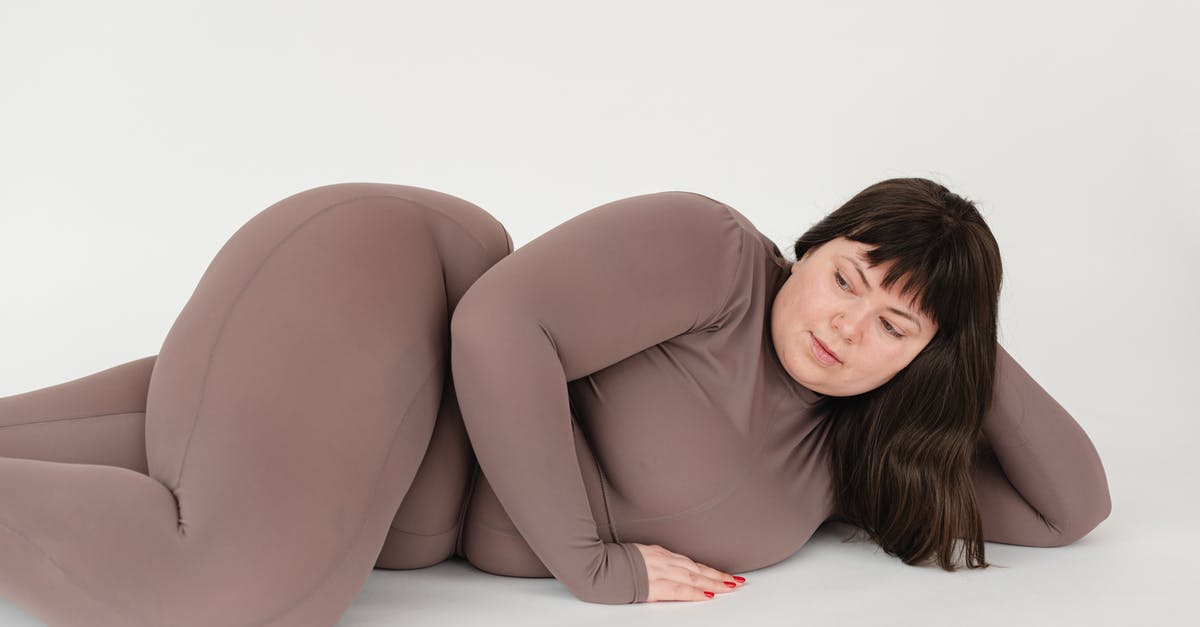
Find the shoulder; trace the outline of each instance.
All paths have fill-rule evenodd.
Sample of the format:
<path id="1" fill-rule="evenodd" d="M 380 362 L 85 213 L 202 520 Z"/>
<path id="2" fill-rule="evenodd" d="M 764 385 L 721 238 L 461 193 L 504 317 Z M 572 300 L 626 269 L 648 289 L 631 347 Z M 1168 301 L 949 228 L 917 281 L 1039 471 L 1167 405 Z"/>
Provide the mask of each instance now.
<path id="1" fill-rule="evenodd" d="M 786 267 L 790 265 L 774 241 L 760 230 L 747 216 L 730 205 L 707 195 L 692 191 L 680 190 L 659 192 L 677 198 L 686 199 L 690 197 L 692 204 L 707 206 L 721 217 L 725 218 L 738 227 L 738 235 L 745 237 L 753 242 L 752 249 L 757 253 L 763 250 L 779 265 Z"/>

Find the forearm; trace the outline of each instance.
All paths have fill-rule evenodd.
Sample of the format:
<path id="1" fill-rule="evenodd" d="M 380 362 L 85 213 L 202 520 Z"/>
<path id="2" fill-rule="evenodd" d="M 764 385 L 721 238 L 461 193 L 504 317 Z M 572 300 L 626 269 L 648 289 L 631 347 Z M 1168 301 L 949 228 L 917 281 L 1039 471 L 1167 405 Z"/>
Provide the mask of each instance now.
<path id="1" fill-rule="evenodd" d="M 617 605 L 645 600 L 645 567 L 633 547 L 603 541 L 597 533 L 575 451 L 566 379 L 554 349 L 535 320 L 508 319 L 494 311 L 472 321 L 465 315 L 456 316 L 452 342 L 452 369 L 463 419 L 480 466 L 516 528 L 548 570 L 580 600 Z"/>
<path id="2" fill-rule="evenodd" d="M 996 385 L 992 402 L 984 416 L 983 430 L 991 451 L 983 451 L 976 470 L 985 473 L 988 463 L 998 464 L 1009 484 L 1049 528 L 1042 532 L 1035 532 L 1037 525 L 1020 522 L 1013 509 L 1019 502 L 1014 495 L 998 494 L 1006 486 L 995 477 L 983 482 L 981 489 L 993 491 L 993 501 L 1006 500 L 1015 504 L 1005 511 L 1009 516 L 992 515 L 993 535 L 1009 538 L 1003 541 L 1034 545 L 1068 544 L 1087 534 L 1109 515 L 1111 503 L 1106 476 L 1101 460 L 1091 440 L 1076 420 L 997 343 Z"/>

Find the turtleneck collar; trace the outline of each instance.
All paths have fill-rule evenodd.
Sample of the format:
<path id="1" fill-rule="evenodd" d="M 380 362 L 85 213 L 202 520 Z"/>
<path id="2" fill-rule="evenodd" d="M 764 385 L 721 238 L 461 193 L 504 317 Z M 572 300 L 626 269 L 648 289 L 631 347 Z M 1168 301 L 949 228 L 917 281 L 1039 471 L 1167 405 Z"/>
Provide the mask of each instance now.
<path id="1" fill-rule="evenodd" d="M 811 405 L 821 398 L 820 394 L 810 389 L 793 379 L 784 366 L 775 350 L 773 338 L 771 331 L 771 313 L 776 296 L 790 275 L 790 264 L 783 258 L 772 255 L 771 263 L 769 263 L 768 284 L 770 292 L 766 300 L 764 328 L 764 341 L 770 358 L 771 366 L 790 391 L 804 402 Z"/>

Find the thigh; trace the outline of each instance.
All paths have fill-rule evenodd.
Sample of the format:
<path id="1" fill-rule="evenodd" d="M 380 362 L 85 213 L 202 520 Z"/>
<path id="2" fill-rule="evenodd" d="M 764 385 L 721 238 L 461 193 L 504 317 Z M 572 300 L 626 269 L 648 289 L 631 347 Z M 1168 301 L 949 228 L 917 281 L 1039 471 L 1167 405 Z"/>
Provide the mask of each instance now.
<path id="1" fill-rule="evenodd" d="M 148 390 L 146 429 L 148 473 L 177 495 L 180 534 L 184 542 L 206 548 L 206 559 L 193 565 L 190 571 L 207 582 L 223 581 L 222 598 L 235 607 L 281 608 L 317 597 L 344 609 L 366 578 L 381 547 L 390 521 L 413 479 L 431 437 L 447 368 L 448 314 L 444 266 L 429 207 L 405 198 L 404 190 L 348 184 L 310 190 L 276 203 L 239 230 L 218 254 L 164 342 Z"/>
<path id="2" fill-rule="evenodd" d="M 147 475 L 109 466 L 0 457 L 0 592 L 50 624 L 319 626 L 333 624 L 356 597 L 381 548 L 388 527 L 415 476 L 433 432 L 448 372 L 448 324 L 452 297 L 471 273 L 446 263 L 454 249 L 445 245 L 451 212 L 407 197 L 416 187 L 346 184 L 318 188 L 286 198 L 256 215 L 221 248 L 168 333 L 149 379 L 145 409 Z"/>
<path id="3" fill-rule="evenodd" d="M 205 524 L 242 533 L 245 520 L 257 521 L 248 547 L 273 540 L 280 554 L 306 555 L 307 561 L 283 560 L 267 576 L 297 576 L 307 563 L 332 603 L 349 604 L 378 560 L 402 567 L 440 561 L 452 553 L 466 486 L 474 461 L 453 393 L 449 367 L 449 319 L 456 305 L 475 280 L 512 249 L 512 241 L 501 224 L 481 208 L 442 192 L 409 186 L 353 184 L 311 190 L 284 224 L 304 222 L 278 246 L 229 310 L 246 312 L 247 318 L 235 331 L 230 313 L 223 328 L 210 313 L 220 298 L 180 321 L 190 359 L 220 359 L 224 376 L 214 380 L 215 368 L 207 370 L 208 386 L 222 385 L 197 395 L 193 386 L 170 390 L 179 406 L 156 405 L 156 386 L 169 387 L 172 361 L 165 344 L 151 382 L 147 411 L 149 471 L 170 487 L 172 466 L 156 464 L 184 446 L 176 462 L 177 489 L 196 499 L 191 506 L 180 497 L 181 531 Z M 217 468 L 223 477 L 189 488 L 187 471 L 201 450 L 207 450 L 205 476 Z M 175 361 L 188 382 L 199 381 L 195 361 Z M 190 413 L 214 424 L 195 422 L 187 434 L 175 420 Z M 229 450 L 246 451 L 240 472 L 231 463 Z M 315 564 L 338 563 L 338 574 L 319 573 Z M 238 413 L 251 408 L 254 422 L 246 424 Z M 248 472 L 264 478 L 258 486 L 244 480 Z M 287 525 L 286 538 L 278 538 L 279 525 Z M 261 407 L 270 406 L 272 419 L 265 419 Z"/>

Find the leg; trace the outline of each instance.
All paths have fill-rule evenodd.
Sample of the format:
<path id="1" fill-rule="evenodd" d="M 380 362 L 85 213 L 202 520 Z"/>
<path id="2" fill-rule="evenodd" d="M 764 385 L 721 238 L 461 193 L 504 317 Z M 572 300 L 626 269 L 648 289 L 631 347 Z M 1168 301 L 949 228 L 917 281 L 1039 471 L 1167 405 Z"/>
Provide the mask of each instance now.
<path id="1" fill-rule="evenodd" d="M 144 416 L 149 381 L 156 354 L 60 384 L 0 399 L 0 456 L 72 463 L 116 466 L 147 474 Z M 454 554 L 466 503 L 465 496 L 477 467 L 456 401 L 452 379 L 446 375 L 434 431 L 417 474 L 391 524 L 375 567 L 390 569 L 415 569 L 437 564 Z"/>
<path id="2" fill-rule="evenodd" d="M 465 271 L 445 264 L 447 230 L 433 227 L 445 216 L 405 197 L 416 187 L 350 184 L 312 189 L 274 204 L 243 226 L 219 252 L 166 338 L 150 377 L 145 408 L 147 475 L 123 467 L 0 457 L 0 593 L 52 625 L 148 625 L 313 626 L 334 624 L 357 594 L 378 555 L 392 519 L 415 476 L 432 433 L 446 379 L 449 308 Z"/>
<path id="3" fill-rule="evenodd" d="M 151 355 L 70 381 L 0 399 L 0 456 L 70 463 L 117 466 L 148 475 L 145 441 L 145 407 L 150 377 L 157 355 Z M 477 465 L 469 443 L 455 397 L 452 379 L 447 375 L 431 440 L 416 476 L 388 530 L 387 538 L 375 565 L 386 569 L 413 569 L 435 565 L 454 554 L 465 507 L 465 497 Z"/>
<path id="4" fill-rule="evenodd" d="M 375 567 L 390 569 L 416 569 L 436 564 L 455 555 L 463 516 L 466 511 L 466 496 L 477 465 L 458 408 L 451 377 L 446 372 L 444 391 L 433 435 L 418 472 L 388 530 L 387 538 L 376 562 Z"/>
<path id="5" fill-rule="evenodd" d="M 415 569 L 429 566 L 461 553 L 463 519 L 478 470 L 457 402 L 452 379 L 448 369 L 444 376 L 443 394 L 431 440 L 416 476 L 389 528 L 387 537 L 376 562 L 377 567 L 391 569 Z M 454 252 L 445 265 L 449 312 L 453 311 L 459 300 L 474 281 L 499 260 L 513 251 L 512 239 L 502 225 L 488 214 L 468 203 L 451 201 L 429 190 L 409 188 L 410 197 L 429 206 L 438 206 L 443 212 L 438 217 L 447 228 L 436 230 L 442 234 L 462 231 L 468 241 L 453 242 Z"/>
<path id="6" fill-rule="evenodd" d="M 117 466 L 147 474 L 144 432 L 144 419 L 148 385 L 156 356 L 148 356 L 122 364 L 73 380 L 24 393 L 0 398 L 0 457 L 14 457 L 70 463 Z"/>

